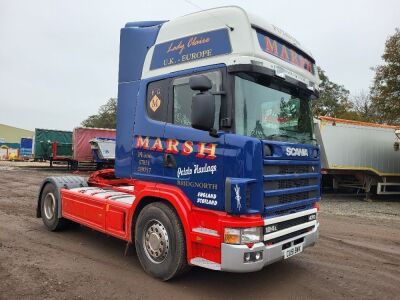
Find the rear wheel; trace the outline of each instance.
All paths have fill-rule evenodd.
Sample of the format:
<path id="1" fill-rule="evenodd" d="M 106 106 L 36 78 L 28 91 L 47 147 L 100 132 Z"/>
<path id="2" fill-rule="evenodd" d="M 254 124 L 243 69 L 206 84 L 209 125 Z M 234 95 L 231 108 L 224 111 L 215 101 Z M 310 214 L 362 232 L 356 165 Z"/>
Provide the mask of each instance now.
<path id="1" fill-rule="evenodd" d="M 135 245 L 137 254 L 140 262 L 144 270 L 149 274 L 165 281 L 180 275 L 190 269 L 187 262 L 185 238 L 182 226 L 176 213 L 168 205 L 158 202 L 150 205 L 143 208 L 138 217 L 135 229 Z"/>
<path id="2" fill-rule="evenodd" d="M 58 217 L 58 208 L 59 202 L 57 190 L 53 183 L 47 183 L 44 188 L 42 192 L 41 201 L 41 215 L 43 222 L 47 229 L 51 231 L 55 231 L 60 230 L 66 228 L 69 222 L 66 219 Z"/>

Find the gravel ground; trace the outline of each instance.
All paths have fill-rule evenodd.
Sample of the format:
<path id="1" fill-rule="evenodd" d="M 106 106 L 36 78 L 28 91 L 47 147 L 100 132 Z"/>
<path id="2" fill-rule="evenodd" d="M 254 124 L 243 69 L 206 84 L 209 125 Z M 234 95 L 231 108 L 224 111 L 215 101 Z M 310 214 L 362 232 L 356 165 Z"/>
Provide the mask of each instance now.
<path id="1" fill-rule="evenodd" d="M 342 195 L 328 194 L 322 195 L 321 207 L 321 211 L 328 214 L 353 217 L 351 216 L 366 218 L 399 221 L 400 219 L 400 199 L 393 196 L 377 199 L 370 201 L 364 201 L 364 195 L 341 194 Z"/>
<path id="2" fill-rule="evenodd" d="M 181 278 L 165 283 L 148 276 L 143 272 L 134 251 L 124 257 L 124 242 L 83 227 L 74 228 L 63 232 L 53 233 L 46 230 L 40 219 L 35 218 L 36 197 L 40 183 L 46 175 L 62 175 L 65 171 L 45 168 L 39 169 L 0 165 L 0 299 L 206 299 L 241 299 L 250 297 L 254 299 L 311 299 L 397 299 L 400 293 L 400 202 L 365 202 L 356 197 L 327 195 L 321 202 L 320 225 L 320 237 L 317 245 L 287 260 L 271 265 L 258 272 L 245 274 L 226 273 L 195 268 Z"/>
<path id="3" fill-rule="evenodd" d="M 3 170 L 9 170 L 22 167 L 25 168 L 50 168 L 50 162 L 48 161 L 44 162 L 24 161 L 0 161 L 0 171 Z M 61 168 L 65 169 L 66 167 L 65 163 L 55 162 L 53 164 L 53 168 L 57 169 Z"/>

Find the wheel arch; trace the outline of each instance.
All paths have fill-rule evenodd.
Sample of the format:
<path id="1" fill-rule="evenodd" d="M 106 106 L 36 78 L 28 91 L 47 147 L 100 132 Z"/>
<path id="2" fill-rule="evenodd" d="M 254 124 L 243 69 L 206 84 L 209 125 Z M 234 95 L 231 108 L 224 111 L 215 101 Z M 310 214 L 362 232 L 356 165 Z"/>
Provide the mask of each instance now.
<path id="1" fill-rule="evenodd" d="M 83 187 L 88 186 L 87 182 L 83 177 L 77 176 L 54 176 L 52 177 L 48 177 L 44 179 L 40 187 L 37 199 L 36 216 L 38 218 L 42 217 L 41 214 L 41 202 L 42 194 L 44 189 L 47 184 L 53 184 L 56 188 L 57 197 L 58 205 L 57 217 L 60 218 L 62 217 L 62 209 L 61 196 L 60 192 L 62 187 L 68 189 L 78 187 Z"/>
<path id="2" fill-rule="evenodd" d="M 164 203 L 170 207 L 175 212 L 178 217 L 183 229 L 185 235 L 186 251 L 188 261 L 192 254 L 191 243 L 191 230 L 190 213 L 192 209 L 192 205 L 190 201 L 182 191 L 178 188 L 171 186 L 164 186 L 160 187 L 159 185 L 156 193 L 148 194 L 143 195 L 137 198 L 137 203 L 131 218 L 131 239 L 134 243 L 135 235 L 135 228 L 138 217 L 143 208 L 153 203 L 159 202 Z"/>

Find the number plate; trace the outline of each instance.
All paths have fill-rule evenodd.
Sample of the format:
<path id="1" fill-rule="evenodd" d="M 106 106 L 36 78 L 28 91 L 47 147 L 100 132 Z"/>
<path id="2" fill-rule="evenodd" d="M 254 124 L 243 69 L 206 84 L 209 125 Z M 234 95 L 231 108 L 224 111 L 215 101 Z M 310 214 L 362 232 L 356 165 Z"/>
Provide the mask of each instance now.
<path id="1" fill-rule="evenodd" d="M 284 250 L 284 259 L 286 259 L 295 255 L 302 252 L 303 250 L 303 246 L 301 243 L 300 245 L 296 245 L 291 247 Z"/>

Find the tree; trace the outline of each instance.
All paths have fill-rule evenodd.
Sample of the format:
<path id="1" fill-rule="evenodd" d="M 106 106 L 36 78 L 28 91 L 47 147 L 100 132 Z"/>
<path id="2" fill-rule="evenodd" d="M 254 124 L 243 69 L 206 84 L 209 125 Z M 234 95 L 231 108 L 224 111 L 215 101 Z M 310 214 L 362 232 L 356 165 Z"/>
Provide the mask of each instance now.
<path id="1" fill-rule="evenodd" d="M 98 114 L 89 116 L 89 117 L 80 124 L 85 127 L 104 128 L 108 128 L 115 129 L 116 127 L 116 119 L 117 103 L 117 99 L 115 98 L 110 98 L 107 102 L 107 103 L 101 106 L 98 111 Z"/>
<path id="2" fill-rule="evenodd" d="M 368 93 L 363 90 L 359 93 L 360 94 L 354 95 L 352 100 L 353 104 L 353 109 L 358 116 L 359 121 L 374 122 L 376 121 L 376 110 L 372 103 L 371 97 Z"/>
<path id="3" fill-rule="evenodd" d="M 374 68 L 375 72 L 375 76 L 371 90 L 371 97 L 372 103 L 377 112 L 377 121 L 383 123 L 396 124 L 400 124 L 400 29 L 396 28 L 395 33 L 386 40 L 384 53 L 381 58 L 384 60 L 384 64 Z"/>
<path id="4" fill-rule="evenodd" d="M 352 110 L 353 106 L 349 98 L 350 93 L 343 85 L 339 85 L 329 80 L 328 76 L 325 73 L 319 66 L 318 68 L 318 74 L 321 81 L 320 84 L 320 96 L 318 100 L 313 102 L 313 112 L 315 116 L 326 116 L 349 119 L 356 119 L 357 117 L 356 113 Z"/>

